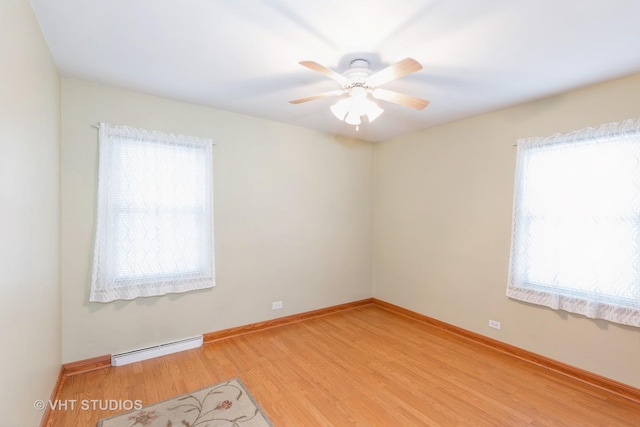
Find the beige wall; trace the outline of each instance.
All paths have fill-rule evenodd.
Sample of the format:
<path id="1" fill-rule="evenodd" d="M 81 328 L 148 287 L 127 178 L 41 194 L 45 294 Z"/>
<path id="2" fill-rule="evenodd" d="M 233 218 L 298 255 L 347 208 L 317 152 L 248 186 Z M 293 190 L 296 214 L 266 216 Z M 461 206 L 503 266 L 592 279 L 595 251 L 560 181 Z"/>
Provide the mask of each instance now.
<path id="1" fill-rule="evenodd" d="M 372 265 L 373 146 L 367 143 L 346 143 L 315 131 L 80 81 L 63 79 L 62 158 L 62 296 L 63 362 L 69 362 L 95 356 L 131 350 L 209 332 L 371 297 Z M 96 189 L 97 130 L 90 126 L 101 121 L 211 138 L 215 141 L 214 158 L 215 238 L 217 286 L 211 290 L 103 304 L 88 302 Z M 271 311 L 271 301 L 284 300 L 284 309 Z"/>
<path id="2" fill-rule="evenodd" d="M 640 74 L 610 82 L 427 130 L 378 145 L 375 151 L 375 205 L 374 296 L 449 323 L 635 386 L 640 388 L 640 336 L 637 329 L 513 301 L 505 296 L 508 266 L 516 148 L 512 146 L 518 138 L 549 135 L 620 120 L 640 117 Z M 487 327 L 488 319 L 502 321 L 502 329 L 498 331 Z"/>
<path id="3" fill-rule="evenodd" d="M 3 293 L 0 299 L 0 321 L 2 348 L 0 359 L 0 425 L 13 426 L 37 425 L 42 416 L 42 412 L 34 410 L 35 399 L 48 400 L 60 368 L 61 346 L 59 267 L 59 153 L 60 79 L 28 0 L 2 0 L 0 7 L 0 256 L 0 287 Z"/>

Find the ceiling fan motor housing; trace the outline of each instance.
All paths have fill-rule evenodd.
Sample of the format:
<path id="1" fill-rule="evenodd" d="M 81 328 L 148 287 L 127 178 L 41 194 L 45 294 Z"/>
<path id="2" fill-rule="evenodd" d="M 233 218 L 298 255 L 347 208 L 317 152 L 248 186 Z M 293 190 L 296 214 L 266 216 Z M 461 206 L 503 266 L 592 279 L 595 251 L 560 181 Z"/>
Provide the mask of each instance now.
<path id="1" fill-rule="evenodd" d="M 373 84 L 368 77 L 374 73 L 369 67 L 369 62 L 363 59 L 356 59 L 351 61 L 349 69 L 345 71 L 343 75 L 349 79 L 344 83 L 343 88 L 348 91 L 350 96 L 365 96 L 375 88 Z"/>

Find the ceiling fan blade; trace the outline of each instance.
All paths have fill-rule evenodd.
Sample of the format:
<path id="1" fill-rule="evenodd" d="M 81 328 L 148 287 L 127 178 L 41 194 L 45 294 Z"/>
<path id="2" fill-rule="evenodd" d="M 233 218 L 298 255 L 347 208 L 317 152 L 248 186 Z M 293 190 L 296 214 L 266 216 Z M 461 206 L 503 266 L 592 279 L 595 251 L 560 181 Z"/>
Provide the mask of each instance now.
<path id="1" fill-rule="evenodd" d="M 321 93 L 307 97 L 289 101 L 289 102 L 293 104 L 297 104 L 312 101 L 314 100 L 328 97 L 341 95 L 347 91 L 344 90 L 333 90 L 335 91 L 330 91 Z"/>
<path id="2" fill-rule="evenodd" d="M 370 79 L 374 85 L 378 86 L 387 82 L 407 75 L 423 69 L 422 65 L 412 58 L 407 58 L 405 59 L 377 72 L 370 76 Z"/>
<path id="3" fill-rule="evenodd" d="M 298 63 L 312 70 L 322 74 L 336 81 L 342 85 L 347 82 L 347 78 L 344 76 L 324 66 L 312 61 L 302 61 Z"/>
<path id="4" fill-rule="evenodd" d="M 421 110 L 425 108 L 429 103 L 429 101 L 414 97 L 404 94 L 396 92 L 378 88 L 373 90 L 371 94 L 374 98 L 416 109 Z"/>

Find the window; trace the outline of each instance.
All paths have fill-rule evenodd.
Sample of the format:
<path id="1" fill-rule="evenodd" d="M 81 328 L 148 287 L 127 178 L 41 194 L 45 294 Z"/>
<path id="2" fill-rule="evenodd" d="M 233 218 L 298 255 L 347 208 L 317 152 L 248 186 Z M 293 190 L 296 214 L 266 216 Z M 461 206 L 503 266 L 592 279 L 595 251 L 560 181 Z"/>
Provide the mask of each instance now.
<path id="1" fill-rule="evenodd" d="M 640 326 L 640 120 L 629 120 L 561 135 L 556 135 L 546 138 L 533 138 L 518 141 L 510 269 L 507 297 L 627 325 Z"/>
<path id="2" fill-rule="evenodd" d="M 213 236 L 212 142 L 207 140 L 102 123 L 99 128 L 99 165 L 97 219 L 90 301 L 103 302 L 215 287 Z"/>

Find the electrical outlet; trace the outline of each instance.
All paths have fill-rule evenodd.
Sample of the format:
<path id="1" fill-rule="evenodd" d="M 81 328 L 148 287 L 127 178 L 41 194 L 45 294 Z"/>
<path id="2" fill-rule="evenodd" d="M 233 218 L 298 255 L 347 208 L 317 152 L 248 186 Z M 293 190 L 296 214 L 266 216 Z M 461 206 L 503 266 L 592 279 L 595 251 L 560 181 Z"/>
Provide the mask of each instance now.
<path id="1" fill-rule="evenodd" d="M 283 302 L 281 301 L 274 301 L 276 302 L 272 302 L 272 310 L 282 309 L 283 307 Z"/>
<path id="2" fill-rule="evenodd" d="M 492 328 L 499 329 L 497 330 L 501 329 L 501 323 L 498 321 L 493 320 L 489 320 L 488 325 Z"/>

